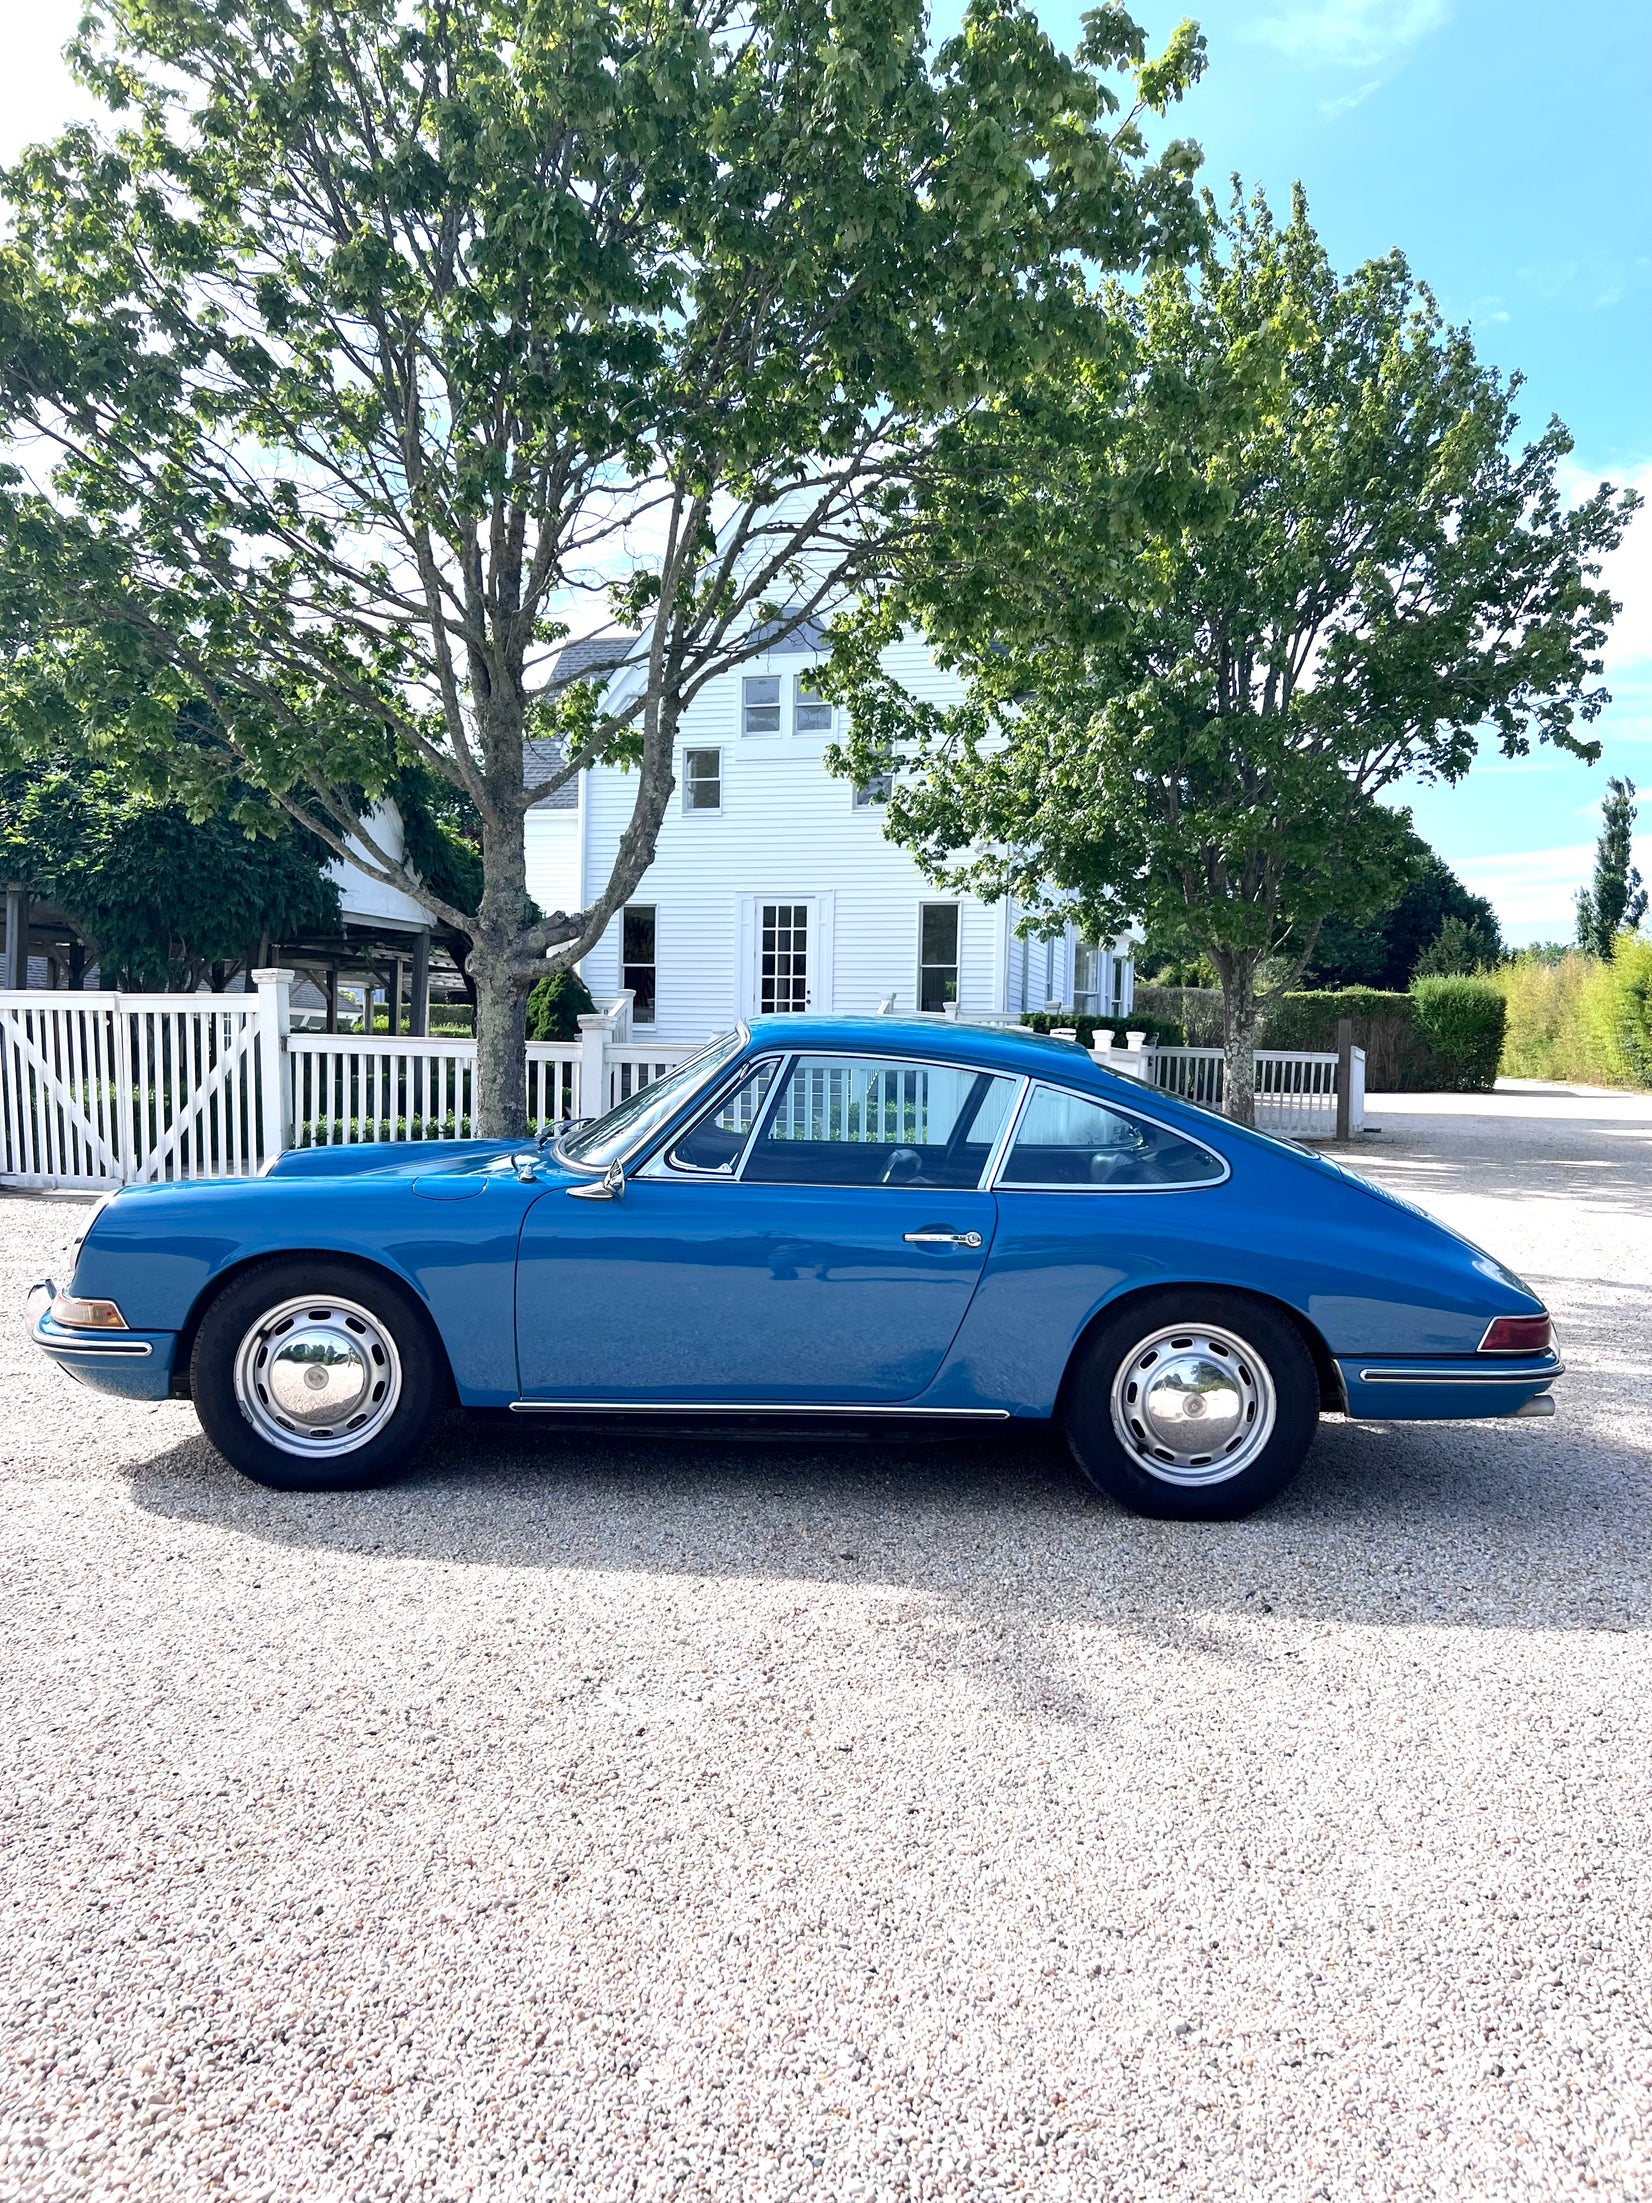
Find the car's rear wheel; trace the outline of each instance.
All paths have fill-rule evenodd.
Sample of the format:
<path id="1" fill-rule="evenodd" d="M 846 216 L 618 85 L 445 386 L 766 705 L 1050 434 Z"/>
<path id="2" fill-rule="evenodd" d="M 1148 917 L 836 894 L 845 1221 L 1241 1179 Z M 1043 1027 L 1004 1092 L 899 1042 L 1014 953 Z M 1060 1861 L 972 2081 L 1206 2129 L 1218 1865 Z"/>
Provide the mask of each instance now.
<path id="1" fill-rule="evenodd" d="M 231 1284 L 208 1309 L 197 1332 L 191 1366 L 193 1399 L 207 1436 L 234 1466 L 259 1483 L 285 1490 L 357 1489 L 385 1481 L 405 1469 L 426 1437 L 444 1395 L 442 1353 L 427 1316 L 412 1295 L 393 1281 L 344 1261 L 292 1259 L 260 1265 Z"/>
<path id="2" fill-rule="evenodd" d="M 1185 1288 L 1135 1302 L 1099 1326 L 1086 1343 L 1067 1388 L 1062 1417 L 1072 1451 L 1090 1481 L 1136 1513 L 1170 1519 L 1225 1520 L 1246 1516 L 1275 1497 L 1298 1471 L 1317 1428 L 1320 1386 L 1309 1349 L 1289 1317 L 1241 1295 Z"/>

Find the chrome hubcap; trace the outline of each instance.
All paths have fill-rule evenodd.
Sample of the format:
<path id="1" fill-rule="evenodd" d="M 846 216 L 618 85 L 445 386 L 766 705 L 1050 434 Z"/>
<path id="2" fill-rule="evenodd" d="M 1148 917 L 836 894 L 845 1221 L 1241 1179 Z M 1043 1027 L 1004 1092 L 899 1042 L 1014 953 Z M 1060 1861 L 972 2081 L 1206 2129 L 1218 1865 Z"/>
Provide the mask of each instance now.
<path id="1" fill-rule="evenodd" d="M 392 1337 L 370 1310 L 354 1302 L 323 1297 L 289 1300 L 265 1313 L 245 1336 L 235 1357 L 234 1384 L 239 1407 L 257 1433 L 284 1452 L 309 1458 L 337 1456 L 358 1450 L 381 1429 L 395 1410 L 401 1388 L 401 1367 Z"/>
<path id="2" fill-rule="evenodd" d="M 1266 1445 L 1275 1424 L 1276 1400 L 1271 1373 L 1247 1342 L 1225 1329 L 1204 1325 L 1167 1327 L 1142 1340 L 1122 1362 L 1112 1386 L 1111 1409 L 1114 1431 L 1130 1458 L 1147 1474 L 1178 1485 L 1205 1485 L 1227 1480 L 1248 1467 Z"/>

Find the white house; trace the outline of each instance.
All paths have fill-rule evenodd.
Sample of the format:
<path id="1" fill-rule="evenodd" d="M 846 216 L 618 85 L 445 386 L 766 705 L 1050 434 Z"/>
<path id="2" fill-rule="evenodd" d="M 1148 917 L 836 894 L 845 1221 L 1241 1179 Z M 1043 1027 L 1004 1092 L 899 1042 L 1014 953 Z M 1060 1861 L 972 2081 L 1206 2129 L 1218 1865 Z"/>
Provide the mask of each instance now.
<path id="1" fill-rule="evenodd" d="M 677 789 L 643 885 L 580 968 L 598 1004 L 631 991 L 633 1023 L 664 1042 L 696 1042 L 744 1017 L 782 1010 L 866 1014 L 883 1009 L 1009 1016 L 1054 1005 L 1120 1018 L 1131 1008 L 1133 976 L 1128 943 L 1085 944 L 1072 930 L 1052 941 L 1020 941 L 1014 907 L 935 889 L 905 852 L 883 838 L 881 793 L 828 775 L 821 760 L 838 715 L 815 691 L 819 630 L 804 628 L 703 690 L 686 714 L 675 762 Z M 635 779 L 614 767 L 597 767 L 527 815 L 528 886 L 541 908 L 583 908 L 605 885 L 635 800 Z M 914 693 L 951 702 L 959 690 L 915 642 L 895 647 L 885 660 Z M 558 665 L 562 673 L 611 665 L 624 641 L 572 642 Z"/>

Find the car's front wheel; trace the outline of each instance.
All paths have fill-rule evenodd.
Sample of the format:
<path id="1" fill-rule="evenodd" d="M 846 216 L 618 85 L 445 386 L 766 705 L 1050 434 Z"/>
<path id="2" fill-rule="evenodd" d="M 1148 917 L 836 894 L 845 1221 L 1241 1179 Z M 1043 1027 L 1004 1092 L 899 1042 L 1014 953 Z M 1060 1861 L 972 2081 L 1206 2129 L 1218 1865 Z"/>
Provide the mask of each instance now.
<path id="1" fill-rule="evenodd" d="M 1063 1417 L 1071 1449 L 1089 1480 L 1135 1513 L 1171 1519 L 1228 1520 L 1248 1515 L 1277 1495 L 1297 1472 L 1317 1429 L 1320 1383 L 1308 1347 L 1289 1318 L 1260 1302 L 1223 1292 L 1183 1289 L 1135 1302 L 1099 1326 L 1086 1344 L 1067 1388 Z"/>
<path id="2" fill-rule="evenodd" d="M 285 1490 L 357 1489 L 385 1481 L 405 1469 L 425 1438 L 443 1397 L 441 1352 L 428 1318 L 412 1295 L 393 1281 L 344 1262 L 294 1259 L 261 1264 L 231 1284 L 209 1307 L 198 1329 L 190 1368 L 196 1411 L 209 1438 L 233 1465 L 261 1484 Z"/>

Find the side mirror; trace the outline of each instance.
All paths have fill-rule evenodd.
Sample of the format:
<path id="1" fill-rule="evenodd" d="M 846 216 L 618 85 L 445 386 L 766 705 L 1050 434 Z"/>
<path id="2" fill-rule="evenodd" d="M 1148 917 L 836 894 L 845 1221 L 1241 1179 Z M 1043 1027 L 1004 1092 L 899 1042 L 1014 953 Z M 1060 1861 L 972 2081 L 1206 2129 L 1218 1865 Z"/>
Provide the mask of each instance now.
<path id="1" fill-rule="evenodd" d="M 608 1166 L 601 1180 L 592 1183 L 573 1186 L 566 1189 L 569 1197 L 590 1200 L 610 1200 L 623 1198 L 626 1188 L 626 1180 L 622 1165 L 616 1157 Z"/>

